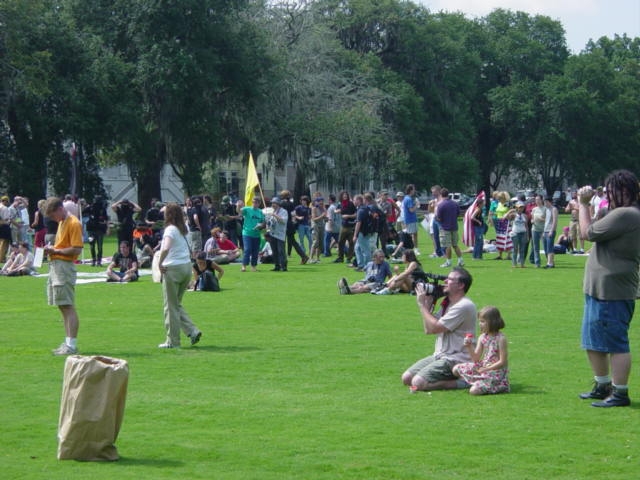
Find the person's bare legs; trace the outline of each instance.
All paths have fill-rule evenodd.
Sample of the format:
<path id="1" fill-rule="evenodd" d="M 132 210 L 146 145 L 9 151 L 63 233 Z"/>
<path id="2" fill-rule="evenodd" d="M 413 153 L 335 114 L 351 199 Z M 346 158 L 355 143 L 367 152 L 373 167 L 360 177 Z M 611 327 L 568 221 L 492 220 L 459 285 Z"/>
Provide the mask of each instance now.
<path id="1" fill-rule="evenodd" d="M 74 305 L 60 305 L 59 309 L 62 315 L 65 329 L 65 333 L 67 337 L 72 338 L 77 338 L 79 327 L 79 321 L 77 313 Z"/>

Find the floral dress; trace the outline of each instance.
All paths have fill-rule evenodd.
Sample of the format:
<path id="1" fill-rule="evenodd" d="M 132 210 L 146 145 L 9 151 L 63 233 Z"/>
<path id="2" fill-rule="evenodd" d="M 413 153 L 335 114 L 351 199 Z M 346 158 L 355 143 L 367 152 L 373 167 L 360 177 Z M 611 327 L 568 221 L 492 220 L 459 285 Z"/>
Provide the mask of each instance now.
<path id="1" fill-rule="evenodd" d="M 494 335 L 486 334 L 481 335 L 479 339 L 483 346 L 483 355 L 479 362 L 473 364 L 472 362 L 460 364 L 457 367 L 461 379 L 481 390 L 484 393 L 496 393 L 509 392 L 510 389 L 508 377 L 508 368 L 503 368 L 480 373 L 477 371 L 481 367 L 492 364 L 498 361 L 500 356 L 499 343 L 504 336 L 501 332 Z"/>

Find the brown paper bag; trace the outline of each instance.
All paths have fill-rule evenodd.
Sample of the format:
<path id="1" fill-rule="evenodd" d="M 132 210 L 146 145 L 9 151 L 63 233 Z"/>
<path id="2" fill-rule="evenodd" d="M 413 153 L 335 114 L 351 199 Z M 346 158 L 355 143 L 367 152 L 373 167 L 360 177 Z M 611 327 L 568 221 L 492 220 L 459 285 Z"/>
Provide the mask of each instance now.
<path id="1" fill-rule="evenodd" d="M 86 356 L 74 355 L 67 358 L 65 363 L 58 432 L 58 459 L 70 459 L 90 461 L 119 460 L 115 444 L 123 419 L 128 379 L 128 364 L 124 360 L 100 356 Z"/>

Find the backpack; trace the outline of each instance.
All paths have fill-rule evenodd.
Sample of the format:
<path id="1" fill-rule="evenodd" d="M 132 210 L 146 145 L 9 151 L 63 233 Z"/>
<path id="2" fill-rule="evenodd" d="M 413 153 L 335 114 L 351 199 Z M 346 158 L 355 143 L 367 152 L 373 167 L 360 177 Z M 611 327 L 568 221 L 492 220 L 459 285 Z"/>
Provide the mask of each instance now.
<path id="1" fill-rule="evenodd" d="M 368 225 L 367 235 L 375 233 L 379 235 L 382 234 L 386 225 L 386 215 L 377 205 L 373 204 L 367 207 L 368 211 L 368 221 L 366 222 Z"/>
<path id="2" fill-rule="evenodd" d="M 217 278 L 212 272 L 207 270 L 201 273 L 198 278 L 197 285 L 197 289 L 201 291 L 220 291 L 219 283 Z"/>

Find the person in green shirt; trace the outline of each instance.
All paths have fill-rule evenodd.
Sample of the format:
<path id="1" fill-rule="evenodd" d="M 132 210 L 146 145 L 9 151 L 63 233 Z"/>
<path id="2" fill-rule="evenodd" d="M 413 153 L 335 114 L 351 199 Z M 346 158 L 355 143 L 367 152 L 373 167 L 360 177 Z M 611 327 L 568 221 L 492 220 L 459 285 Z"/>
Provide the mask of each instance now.
<path id="1" fill-rule="evenodd" d="M 260 245 L 260 236 L 261 232 L 265 227 L 265 217 L 263 212 L 260 207 L 261 199 L 255 196 L 252 200 L 252 206 L 244 206 L 244 202 L 240 200 L 236 203 L 237 213 L 242 216 L 243 222 L 242 232 L 243 240 L 243 254 L 242 267 L 241 271 L 246 271 L 246 266 L 251 265 L 251 271 L 257 271 L 258 256 Z"/>

